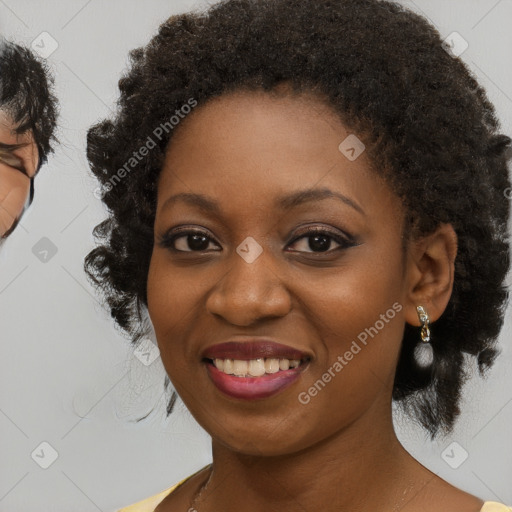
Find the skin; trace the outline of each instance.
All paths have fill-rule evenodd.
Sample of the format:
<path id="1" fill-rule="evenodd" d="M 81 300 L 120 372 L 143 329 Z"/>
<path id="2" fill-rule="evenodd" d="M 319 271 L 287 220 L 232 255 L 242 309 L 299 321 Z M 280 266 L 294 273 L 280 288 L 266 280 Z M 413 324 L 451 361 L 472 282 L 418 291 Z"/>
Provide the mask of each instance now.
<path id="1" fill-rule="evenodd" d="M 420 326 L 415 306 L 424 305 L 433 323 L 443 313 L 452 291 L 457 239 L 451 226 L 444 225 L 427 237 L 409 242 L 403 252 L 402 228 L 403 208 L 397 196 L 371 168 L 365 152 L 352 163 L 337 148 L 350 132 L 320 99 L 310 94 L 293 95 L 282 89 L 275 95 L 262 92 L 235 92 L 201 105 L 180 124 L 169 147 L 159 180 L 154 244 L 147 284 L 148 307 L 165 369 L 188 409 L 212 438 L 213 469 L 200 472 L 163 500 L 156 511 L 188 510 L 196 493 L 209 478 L 208 485 L 193 507 L 200 512 L 236 511 L 242 503 L 245 511 L 374 510 L 421 512 L 445 510 L 479 512 L 483 501 L 448 484 L 414 459 L 400 444 L 392 426 L 391 393 L 405 323 Z M 264 336 L 305 351 L 311 358 L 310 366 L 297 381 L 278 395 L 250 402 L 223 396 L 211 382 L 200 356 L 205 348 L 236 335 Z M 373 325 L 396 302 L 403 308 L 306 406 L 296 398 L 313 385 L 364 330 Z M 355 207 L 333 198 L 310 201 L 285 211 L 276 206 L 277 198 L 297 191 L 325 187 L 348 197 Z M 354 237 L 358 245 L 342 247 L 333 239 L 323 252 L 310 247 L 311 234 L 294 241 L 307 224 Z M 194 252 L 184 235 L 175 241 L 176 252 L 161 245 L 161 237 L 180 225 L 205 232 L 210 241 L 206 250 Z M 165 204 L 168 197 L 183 192 L 202 194 L 220 203 L 218 216 L 181 201 Z M 235 250 L 250 235 L 264 250 L 250 265 Z"/>
<path id="2" fill-rule="evenodd" d="M 5 235 L 21 215 L 30 191 L 30 178 L 36 174 L 39 162 L 39 152 L 31 130 L 22 134 L 16 134 L 12 121 L 4 112 L 0 112 L 0 140 L 3 144 L 12 145 L 25 144 L 20 148 L 15 150 L 12 154 L 19 159 L 19 165 L 13 166 L 0 159 L 0 238 Z M 24 171 L 17 168 L 22 167 Z"/>

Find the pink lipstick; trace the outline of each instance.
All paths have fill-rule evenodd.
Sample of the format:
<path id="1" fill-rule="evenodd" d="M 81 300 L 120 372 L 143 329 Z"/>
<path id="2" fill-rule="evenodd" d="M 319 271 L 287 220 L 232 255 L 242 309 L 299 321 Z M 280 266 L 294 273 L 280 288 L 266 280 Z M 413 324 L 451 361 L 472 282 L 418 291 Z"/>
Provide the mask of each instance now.
<path id="1" fill-rule="evenodd" d="M 255 400 L 270 397 L 282 391 L 299 379 L 302 372 L 308 367 L 311 355 L 292 347 L 264 339 L 256 340 L 244 341 L 232 341 L 214 345 L 209 347 L 203 351 L 202 356 L 210 378 L 219 391 L 231 397 L 247 400 Z"/>

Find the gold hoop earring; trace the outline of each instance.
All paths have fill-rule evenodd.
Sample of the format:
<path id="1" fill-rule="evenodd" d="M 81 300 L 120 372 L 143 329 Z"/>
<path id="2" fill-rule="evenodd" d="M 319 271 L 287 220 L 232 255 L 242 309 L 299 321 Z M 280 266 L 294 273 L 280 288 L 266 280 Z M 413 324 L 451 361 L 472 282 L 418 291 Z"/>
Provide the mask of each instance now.
<path id="1" fill-rule="evenodd" d="M 431 339 L 430 329 L 429 328 L 430 320 L 428 314 L 423 306 L 417 306 L 417 311 L 419 319 L 421 323 L 421 333 L 420 331 L 421 338 L 423 343 L 429 343 Z"/>

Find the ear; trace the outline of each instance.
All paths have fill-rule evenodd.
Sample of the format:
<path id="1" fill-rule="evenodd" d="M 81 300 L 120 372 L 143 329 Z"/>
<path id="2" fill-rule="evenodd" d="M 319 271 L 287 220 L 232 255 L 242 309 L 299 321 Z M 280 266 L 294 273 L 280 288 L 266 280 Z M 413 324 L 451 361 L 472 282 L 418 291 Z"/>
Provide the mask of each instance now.
<path id="1" fill-rule="evenodd" d="M 457 236 L 451 224 L 441 224 L 433 233 L 419 238 L 410 242 L 407 257 L 407 268 L 405 312 L 405 321 L 411 325 L 416 326 L 421 326 L 416 307 L 420 305 L 424 307 L 432 323 L 436 321 L 443 313 L 446 308 L 452 293 L 454 278 L 454 264 L 457 252 Z"/>

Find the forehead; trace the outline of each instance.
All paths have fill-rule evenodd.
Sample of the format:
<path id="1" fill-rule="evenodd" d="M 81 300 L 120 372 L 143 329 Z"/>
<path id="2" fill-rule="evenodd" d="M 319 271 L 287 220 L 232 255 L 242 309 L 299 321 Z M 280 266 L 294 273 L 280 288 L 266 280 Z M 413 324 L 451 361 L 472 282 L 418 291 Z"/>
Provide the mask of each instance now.
<path id="1" fill-rule="evenodd" d="M 170 142 L 166 157 L 166 166 L 177 170 L 183 166 L 195 166 L 201 169 L 201 180 L 208 179 L 209 170 L 223 168 L 222 176 L 217 173 L 217 180 L 231 175 L 227 172 L 237 170 L 240 178 L 244 170 L 258 170 L 268 176 L 283 179 L 289 177 L 285 170 L 295 167 L 297 174 L 302 167 L 317 167 L 320 172 L 329 170 L 325 166 L 325 160 L 331 158 L 331 164 L 340 158 L 338 145 L 349 133 L 332 110 L 313 95 L 297 95 L 293 96 L 273 95 L 259 91 L 233 93 L 216 98 L 197 108 L 181 123 Z M 351 165 L 363 172 L 366 164 L 364 157 Z"/>
<path id="2" fill-rule="evenodd" d="M 260 201 L 272 199 L 286 192 L 318 186 L 341 190 L 345 194 L 352 194 L 356 200 L 366 191 L 376 194 L 388 187 L 373 170 L 362 141 L 343 124 L 336 112 L 319 97 L 311 93 L 297 94 L 270 94 L 263 91 L 240 91 L 216 98 L 198 107 L 180 123 L 169 145 L 159 181 L 158 193 L 160 197 L 181 192 L 204 192 L 243 206 L 249 195 L 258 197 Z M 355 154 L 345 152 L 347 143 L 357 150 L 356 158 L 347 158 Z"/>

